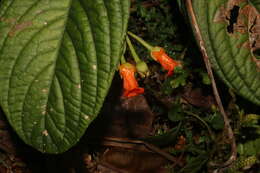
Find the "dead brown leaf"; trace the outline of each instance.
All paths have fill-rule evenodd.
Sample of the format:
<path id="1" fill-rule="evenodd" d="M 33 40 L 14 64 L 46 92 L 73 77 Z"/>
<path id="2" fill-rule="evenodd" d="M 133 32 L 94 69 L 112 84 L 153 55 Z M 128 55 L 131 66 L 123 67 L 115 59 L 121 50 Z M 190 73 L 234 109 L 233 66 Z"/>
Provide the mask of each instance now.
<path id="1" fill-rule="evenodd" d="M 182 97 L 182 98 L 190 104 L 195 106 L 207 109 L 210 109 L 212 105 L 216 105 L 214 97 L 211 95 L 204 95 L 201 88 L 190 89 L 190 88 L 186 90 Z"/>
<path id="2" fill-rule="evenodd" d="M 153 115 L 147 102 L 144 97 L 145 96 L 140 95 L 140 96 L 133 97 L 128 99 L 119 99 L 116 103 L 110 102 L 107 103 L 101 114 L 90 126 L 87 131 L 87 135 L 88 134 L 97 138 L 101 138 L 105 136 L 113 137 L 132 138 L 142 138 L 151 135 L 152 129 L 152 124 L 154 119 L 154 115 Z"/>
<path id="3" fill-rule="evenodd" d="M 128 173 L 157 173 L 163 173 L 165 170 L 163 168 L 164 165 L 167 164 L 167 160 L 157 154 L 153 153 L 143 152 L 139 151 L 135 151 L 124 149 L 114 148 L 116 149 L 111 149 L 104 153 L 102 157 L 101 161 L 107 163 L 124 171 Z"/>

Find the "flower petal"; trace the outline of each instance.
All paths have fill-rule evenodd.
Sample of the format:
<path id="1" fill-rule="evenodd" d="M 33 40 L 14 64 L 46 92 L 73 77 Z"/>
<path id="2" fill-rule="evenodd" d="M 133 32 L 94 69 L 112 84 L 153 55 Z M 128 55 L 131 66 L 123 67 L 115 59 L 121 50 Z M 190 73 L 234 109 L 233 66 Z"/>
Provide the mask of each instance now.
<path id="1" fill-rule="evenodd" d="M 151 55 L 153 58 L 154 59 L 160 63 L 164 69 L 168 71 L 167 75 L 169 76 L 173 74 L 175 67 L 180 66 L 180 62 L 172 59 L 172 58 L 167 55 L 163 48 L 158 47 L 154 47 L 156 48 L 152 51 L 151 50 Z"/>
<path id="2" fill-rule="evenodd" d="M 119 68 L 120 74 L 123 79 L 123 86 L 124 88 L 123 97 L 131 97 L 136 96 L 140 94 L 144 93 L 144 89 L 139 87 L 138 84 L 138 83 L 135 77 L 136 67 L 131 64 L 127 63 L 123 63 Z"/>
<path id="3" fill-rule="evenodd" d="M 127 98 L 132 97 L 145 93 L 144 92 L 144 88 L 142 88 L 138 87 L 140 88 L 135 88 L 132 90 L 124 90 L 123 97 L 129 97 Z"/>

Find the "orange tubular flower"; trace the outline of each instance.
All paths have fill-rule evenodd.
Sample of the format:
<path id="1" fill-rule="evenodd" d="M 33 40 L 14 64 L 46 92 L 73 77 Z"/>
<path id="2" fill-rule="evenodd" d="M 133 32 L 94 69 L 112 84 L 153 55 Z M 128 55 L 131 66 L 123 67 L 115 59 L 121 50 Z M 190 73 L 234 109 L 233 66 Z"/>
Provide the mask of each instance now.
<path id="1" fill-rule="evenodd" d="M 130 97 L 136 96 L 144 93 L 144 89 L 139 87 L 136 79 L 135 78 L 135 74 L 136 70 L 135 66 L 129 63 L 125 63 L 121 65 L 120 64 L 119 70 L 121 78 L 123 78 L 123 89 L 124 87 L 123 97 L 129 98 Z"/>
<path id="2" fill-rule="evenodd" d="M 161 64 L 164 69 L 168 71 L 167 75 L 169 76 L 173 74 L 175 67 L 180 66 L 181 66 L 181 63 L 178 61 L 174 60 L 166 54 L 165 50 L 163 48 L 159 47 L 154 47 L 151 51 L 151 55 L 153 59 Z"/>
<path id="3" fill-rule="evenodd" d="M 179 66 L 180 67 L 181 67 L 181 63 L 178 61 L 174 60 L 168 56 L 163 48 L 155 46 L 155 47 L 151 45 L 138 36 L 129 31 L 128 30 L 128 34 L 139 42 L 150 51 L 151 55 L 153 59 L 161 64 L 164 69 L 168 71 L 167 75 L 169 76 L 173 74 L 175 67 Z"/>

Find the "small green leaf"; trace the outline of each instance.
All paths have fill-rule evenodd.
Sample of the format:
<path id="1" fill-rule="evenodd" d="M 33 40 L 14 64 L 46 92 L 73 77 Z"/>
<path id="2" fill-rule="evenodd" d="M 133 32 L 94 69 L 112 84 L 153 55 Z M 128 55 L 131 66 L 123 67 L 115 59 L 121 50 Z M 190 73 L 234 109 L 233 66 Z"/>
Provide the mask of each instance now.
<path id="1" fill-rule="evenodd" d="M 212 116 L 208 117 L 207 121 L 209 122 L 212 127 L 216 130 L 222 130 L 224 127 L 224 122 L 222 116 L 218 113 L 213 114 Z"/>
<path id="2" fill-rule="evenodd" d="M 124 38 L 126 30 L 129 13 L 129 0 L 17 0 L 2 0 L 0 8 L 0 61 L 1 65 L 0 78 L 0 103 L 11 125 L 22 139 L 26 143 L 43 152 L 54 153 L 60 153 L 65 151 L 77 143 L 90 123 L 97 115 L 101 107 L 110 85 L 120 57 L 121 57 Z"/>
<path id="3" fill-rule="evenodd" d="M 246 114 L 248 115 L 244 115 L 241 123 L 242 127 L 254 127 L 258 128 L 259 127 L 258 122 L 260 119 L 260 115 L 254 114 Z"/>
<path id="4" fill-rule="evenodd" d="M 211 83 L 211 81 L 207 73 L 203 72 L 201 72 L 200 75 L 201 75 L 203 84 L 208 85 L 212 84 Z"/>
<path id="5" fill-rule="evenodd" d="M 209 155 L 206 153 L 202 153 L 202 154 L 196 157 L 194 157 L 190 158 L 187 162 L 187 165 L 178 172 L 180 173 L 197 173 L 202 167 L 202 166 L 206 164 L 209 158 Z"/>
<path id="6" fill-rule="evenodd" d="M 186 84 L 186 80 L 188 76 L 188 73 L 184 71 L 182 74 L 180 74 L 172 80 L 171 81 L 170 83 L 172 88 L 174 89 L 180 87 L 181 86 L 185 86 Z"/>
<path id="7" fill-rule="evenodd" d="M 243 144 L 242 143 L 238 144 L 238 152 L 240 155 L 247 156 L 257 155 L 260 154 L 260 149 L 259 151 L 260 143 L 260 138 L 257 138 L 259 139 L 249 141 Z"/>
<path id="8" fill-rule="evenodd" d="M 185 117 L 181 107 L 181 105 L 176 105 L 171 108 L 171 109 L 168 113 L 168 117 L 171 121 L 176 122 L 183 120 Z"/>
<path id="9" fill-rule="evenodd" d="M 244 169 L 242 168 L 248 169 L 252 167 L 256 162 L 257 164 L 257 157 L 255 156 L 251 156 L 249 157 L 240 157 L 234 162 L 232 166 L 228 168 L 226 172 L 229 173 L 238 173 L 240 169 Z"/>
<path id="10" fill-rule="evenodd" d="M 154 136 L 143 139 L 145 141 L 150 143 L 161 147 L 169 145 L 174 143 L 174 141 L 175 143 L 178 136 L 180 129 L 182 125 L 182 123 L 180 122 L 177 127 L 174 128 L 170 130 L 170 131 L 157 136 Z"/>

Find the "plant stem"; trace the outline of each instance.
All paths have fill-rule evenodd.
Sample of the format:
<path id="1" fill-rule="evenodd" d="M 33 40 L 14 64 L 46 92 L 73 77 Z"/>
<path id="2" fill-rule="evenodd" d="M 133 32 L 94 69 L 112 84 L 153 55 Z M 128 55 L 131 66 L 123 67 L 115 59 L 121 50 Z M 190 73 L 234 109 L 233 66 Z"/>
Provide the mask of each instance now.
<path id="1" fill-rule="evenodd" d="M 183 112 L 189 115 L 194 117 L 202 122 L 202 124 L 204 124 L 207 129 L 212 140 L 216 139 L 215 138 L 215 136 L 211 129 L 205 121 L 196 114 L 193 113 L 188 111 L 185 111 Z"/>
<path id="2" fill-rule="evenodd" d="M 203 56 L 202 56 L 208 73 L 211 80 L 212 87 L 215 98 L 216 101 L 221 114 L 223 116 L 225 127 L 226 133 L 231 143 L 231 154 L 228 160 L 223 163 L 219 164 L 215 163 L 209 163 L 210 166 L 215 167 L 220 167 L 216 169 L 216 171 L 220 171 L 230 166 L 232 166 L 233 162 L 236 160 L 237 156 L 237 149 L 235 137 L 232 129 L 230 123 L 229 119 L 224 109 L 218 90 L 216 84 L 214 76 L 208 54 L 207 54 L 205 46 L 205 43 L 203 39 L 196 19 L 191 0 L 186 0 L 186 5 L 190 18 L 195 30 L 195 34 L 196 38 L 200 44 L 200 48 Z"/>
<path id="3" fill-rule="evenodd" d="M 127 63 L 126 62 L 125 57 L 122 55 L 120 62 L 121 60 L 121 64 Z"/>
<path id="4" fill-rule="evenodd" d="M 128 34 L 135 39 L 150 51 L 152 51 L 153 47 L 153 46 L 148 43 L 138 36 L 133 33 L 129 31 L 128 30 Z"/>
<path id="5" fill-rule="evenodd" d="M 137 63 L 141 61 L 139 57 L 134 48 L 134 47 L 131 42 L 128 36 L 126 36 L 126 41 L 127 43 L 133 58 L 134 58 L 135 62 Z"/>

